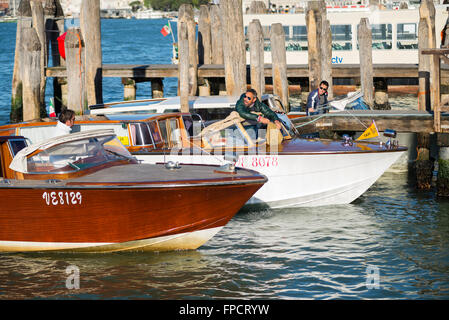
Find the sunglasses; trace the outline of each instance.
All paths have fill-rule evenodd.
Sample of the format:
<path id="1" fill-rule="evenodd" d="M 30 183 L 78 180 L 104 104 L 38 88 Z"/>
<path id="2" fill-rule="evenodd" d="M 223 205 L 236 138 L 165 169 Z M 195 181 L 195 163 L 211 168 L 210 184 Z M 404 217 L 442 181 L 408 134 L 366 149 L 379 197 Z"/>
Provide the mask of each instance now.
<path id="1" fill-rule="evenodd" d="M 327 92 L 328 89 L 326 88 L 320 87 L 320 89 Z"/>
<path id="2" fill-rule="evenodd" d="M 248 100 L 252 100 L 254 98 L 246 95 L 245 96 L 244 98 Z"/>

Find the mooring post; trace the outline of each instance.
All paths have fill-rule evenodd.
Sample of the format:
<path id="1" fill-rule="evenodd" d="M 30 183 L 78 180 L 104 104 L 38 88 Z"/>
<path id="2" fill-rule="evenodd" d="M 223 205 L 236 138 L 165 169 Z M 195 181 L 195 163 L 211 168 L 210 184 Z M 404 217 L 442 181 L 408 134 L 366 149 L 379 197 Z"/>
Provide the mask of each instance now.
<path id="1" fill-rule="evenodd" d="M 246 60 L 245 41 L 243 27 L 243 21 L 242 0 L 220 0 L 220 7 L 222 15 L 222 19 L 224 40 L 224 57 L 225 79 L 227 94 L 231 96 L 237 96 L 246 91 L 247 87 L 246 78 L 247 80 L 246 69 Z"/>
<path id="2" fill-rule="evenodd" d="M 257 93 L 259 97 L 264 93 L 265 89 L 264 62 L 264 40 L 262 28 L 260 21 L 257 19 L 253 19 L 250 23 L 248 27 L 248 34 L 250 54 L 250 70 L 251 86 Z"/>
<path id="3" fill-rule="evenodd" d="M 437 133 L 437 144 L 439 148 L 438 161 L 437 187 L 437 196 L 448 197 L 449 195 L 449 134 L 445 133 Z"/>
<path id="4" fill-rule="evenodd" d="M 271 25 L 271 35 L 270 40 L 271 44 L 272 64 L 273 93 L 279 96 L 282 103 L 284 107 L 287 112 L 289 111 L 289 93 L 288 89 L 287 68 L 286 57 L 285 34 L 284 30 L 281 23 L 275 23 Z"/>
<path id="5" fill-rule="evenodd" d="M 248 14 L 266 14 L 267 12 L 267 8 L 264 1 L 252 1 L 249 9 Z"/>
<path id="6" fill-rule="evenodd" d="M 420 19 L 425 19 L 427 24 L 427 49 L 436 48 L 436 43 L 435 20 L 435 7 L 432 0 L 423 0 L 420 5 L 419 10 Z M 431 109 L 435 108 L 434 101 L 436 101 L 436 95 L 439 94 L 439 86 L 437 94 L 436 89 L 437 84 L 435 83 L 436 79 L 436 69 L 435 71 L 436 64 L 432 56 L 427 57 L 429 65 L 430 77 L 430 105 Z M 438 86 L 439 84 L 439 73 L 438 75 Z"/>
<path id="7" fill-rule="evenodd" d="M 65 28 L 64 24 L 65 22 L 63 10 L 59 0 L 46 0 L 44 10 L 45 21 L 47 57 L 46 58 L 46 66 L 50 65 L 50 53 L 51 55 L 52 66 L 65 66 L 65 60 L 60 56 L 57 38 L 65 32 Z M 64 77 L 55 77 L 52 79 L 54 96 L 54 107 L 56 114 L 59 114 L 63 105 L 67 106 L 67 79 Z"/>
<path id="8" fill-rule="evenodd" d="M 211 64 L 212 60 L 211 35 L 211 20 L 208 5 L 201 5 L 200 10 L 198 22 L 198 56 L 199 64 Z"/>
<path id="9" fill-rule="evenodd" d="M 164 96 L 163 83 L 163 79 L 161 78 L 152 78 L 151 81 L 152 98 L 154 99 L 157 98 L 163 98 Z"/>
<path id="10" fill-rule="evenodd" d="M 431 77 L 431 85 L 432 83 L 431 92 L 431 102 L 433 106 L 434 114 L 434 132 L 441 132 L 441 118 L 440 85 L 440 68 L 441 62 L 439 54 L 433 54 L 431 62 L 431 70 L 433 70 Z"/>
<path id="11" fill-rule="evenodd" d="M 17 122 L 22 121 L 22 111 L 23 106 L 22 93 L 21 64 L 22 40 L 22 29 L 28 27 L 29 29 L 32 25 L 32 16 L 30 4 L 29 0 L 21 0 L 18 10 L 18 16 L 16 32 L 16 40 L 13 72 L 12 81 L 11 107 L 10 120 L 13 122 Z"/>
<path id="12" fill-rule="evenodd" d="M 208 5 L 200 5 L 200 13 L 198 23 L 198 54 L 199 64 L 212 64 L 211 31 L 211 21 L 209 9 Z M 201 96 L 209 96 L 211 92 L 210 81 L 206 78 L 198 78 L 199 94 Z"/>
<path id="13" fill-rule="evenodd" d="M 429 33 L 428 28 L 428 24 L 426 18 L 420 18 L 418 29 L 418 37 L 419 59 L 418 74 L 419 80 L 418 103 L 418 110 L 420 111 L 431 110 L 430 95 L 430 56 L 428 55 L 422 54 L 422 50 L 428 48 L 429 42 L 428 37 Z"/>
<path id="14" fill-rule="evenodd" d="M 121 81 L 123 85 L 124 89 L 124 100 L 127 101 L 135 100 L 136 98 L 136 82 L 134 79 L 130 78 L 122 78 Z"/>
<path id="15" fill-rule="evenodd" d="M 194 18 L 193 8 L 191 4 L 182 4 L 179 9 L 178 16 L 178 35 L 180 32 L 179 27 L 181 22 L 185 22 L 187 27 L 188 33 L 189 49 L 188 53 L 189 65 L 189 94 L 193 96 L 197 96 L 198 86 L 198 52 L 196 44 L 196 26 Z"/>
<path id="16" fill-rule="evenodd" d="M 309 92 L 310 92 L 318 87 L 320 80 L 321 71 L 320 60 L 320 52 L 318 34 L 319 36 L 317 22 L 315 11 L 311 9 L 307 9 L 306 16 L 306 22 L 308 45 L 308 59 L 309 81 Z"/>
<path id="17" fill-rule="evenodd" d="M 373 95 L 373 77 L 372 54 L 372 34 L 368 18 L 361 18 L 360 23 L 358 26 L 358 32 L 359 54 L 360 64 L 361 86 L 364 102 L 372 108 L 374 106 Z"/>
<path id="18" fill-rule="evenodd" d="M 26 27 L 22 31 L 22 41 L 21 68 L 20 68 L 23 87 L 23 121 L 27 121 L 40 118 L 40 111 L 41 103 L 40 96 L 41 72 L 40 68 L 41 58 L 41 44 L 39 38 L 35 29 Z"/>
<path id="19" fill-rule="evenodd" d="M 432 172 L 433 164 L 430 158 L 430 135 L 426 133 L 417 133 L 417 158 L 415 162 L 415 169 L 417 185 L 417 189 L 429 189 L 431 186 L 432 176 Z"/>
<path id="20" fill-rule="evenodd" d="M 178 75 L 179 83 L 179 91 L 181 107 L 181 112 L 189 112 L 189 54 L 188 56 L 189 51 L 188 30 L 187 22 L 178 22 L 178 42 L 179 58 L 178 69 L 179 77 Z"/>
<path id="21" fill-rule="evenodd" d="M 81 1 L 80 18 L 80 25 L 82 34 L 85 44 L 85 65 L 86 97 L 88 105 L 100 104 L 103 103 L 102 90 L 102 58 L 101 35 L 100 6 L 100 0 Z"/>
<path id="22" fill-rule="evenodd" d="M 391 106 L 388 99 L 388 85 L 387 78 L 376 78 L 373 80 L 374 84 L 374 109 L 377 110 L 391 110 Z"/>
<path id="23" fill-rule="evenodd" d="M 40 117 L 46 117 L 45 99 L 46 81 L 45 71 L 46 63 L 46 55 L 47 57 L 46 48 L 46 38 L 44 16 L 44 9 L 41 1 L 37 0 L 31 0 L 30 5 L 32 12 L 32 23 L 40 42 L 41 47 L 40 68 L 41 78 L 40 87 Z"/>
<path id="24" fill-rule="evenodd" d="M 322 23 L 321 42 L 321 80 L 325 80 L 329 82 L 328 95 L 328 99 L 333 99 L 332 71 L 332 35 L 330 23 L 329 19 L 323 19 Z"/>
<path id="25" fill-rule="evenodd" d="M 80 28 L 70 28 L 67 32 L 65 40 L 66 64 L 68 89 L 67 94 L 67 107 L 79 114 L 83 114 L 86 100 L 84 87 L 85 83 L 84 68 L 85 64 L 84 59 L 84 43 Z"/>
<path id="26" fill-rule="evenodd" d="M 223 47 L 223 36 L 221 18 L 221 14 L 220 9 L 218 5 L 212 4 L 214 5 L 210 5 L 211 32 L 211 37 L 212 49 L 211 47 L 212 55 L 212 64 L 222 65 L 224 64 Z M 221 78 L 215 78 L 212 86 L 214 91 L 219 93 L 217 94 L 225 95 L 226 93 L 225 81 Z"/>

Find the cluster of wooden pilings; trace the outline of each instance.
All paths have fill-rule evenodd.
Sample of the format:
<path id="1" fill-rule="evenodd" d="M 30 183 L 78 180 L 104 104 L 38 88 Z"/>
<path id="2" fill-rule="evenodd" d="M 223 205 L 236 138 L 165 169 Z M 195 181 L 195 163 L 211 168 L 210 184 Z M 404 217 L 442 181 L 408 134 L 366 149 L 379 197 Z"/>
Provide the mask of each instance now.
<path id="1" fill-rule="evenodd" d="M 18 11 L 18 16 L 15 57 L 13 76 L 12 98 L 11 121 L 36 119 L 47 115 L 44 101 L 46 82 L 45 70 L 50 63 L 54 66 L 65 66 L 67 73 L 66 79 L 55 78 L 53 84 L 56 97 L 64 97 L 55 101 L 56 111 L 60 110 L 61 104 L 81 114 L 88 104 L 102 103 L 102 66 L 100 20 L 100 1 L 81 1 L 80 28 L 72 28 L 68 30 L 65 40 L 65 48 L 66 60 L 61 59 L 58 48 L 57 38 L 64 33 L 64 15 L 59 0 L 46 0 L 44 4 L 41 0 L 21 0 Z"/>
<path id="2" fill-rule="evenodd" d="M 178 94 L 191 96 L 217 94 L 240 95 L 249 85 L 261 94 L 265 89 L 266 77 L 271 78 L 274 93 L 278 95 L 288 110 L 289 102 L 289 81 L 287 77 L 285 35 L 281 23 L 270 25 L 270 44 L 272 57 L 271 74 L 267 74 L 264 59 L 264 37 L 260 21 L 252 20 L 248 27 L 248 48 L 250 52 L 249 71 L 247 75 L 246 45 L 243 27 L 242 0 L 224 0 L 218 5 L 201 5 L 198 23 L 198 37 L 196 37 L 196 25 L 192 6 L 185 4 L 180 7 L 178 17 L 178 34 L 179 64 L 177 72 L 179 80 Z M 60 103 L 82 114 L 86 106 L 102 102 L 102 62 L 99 0 L 81 1 L 80 28 L 68 29 L 65 43 L 67 60 L 60 59 L 55 38 L 64 32 L 64 19 L 59 0 L 46 0 L 43 7 L 41 0 L 22 0 L 19 9 L 19 21 L 17 31 L 16 60 L 14 72 L 12 120 L 21 119 L 16 115 L 21 109 L 22 99 L 26 99 L 23 110 L 23 120 L 35 119 L 45 111 L 43 96 L 46 82 L 46 70 L 60 65 L 66 68 L 65 77 L 56 77 L 53 82 L 55 95 L 56 111 L 60 110 Z M 331 61 L 332 47 L 332 36 L 324 0 L 309 1 L 306 10 L 306 18 L 308 41 L 308 88 L 302 87 L 302 91 L 306 93 L 316 88 L 322 79 L 331 83 L 333 78 Z M 372 60 L 372 37 L 368 19 L 360 20 L 358 35 L 360 62 L 360 82 L 365 102 L 375 109 L 389 109 L 386 78 L 374 78 Z M 426 0 L 421 3 L 420 44 L 425 48 L 435 48 L 435 9 L 431 0 Z M 163 97 L 163 77 L 122 77 L 125 101 L 136 97 L 136 82 L 150 80 L 153 99 Z M 431 59 L 420 56 L 420 84 L 433 89 Z M 199 77 L 199 66 L 223 66 L 225 78 Z M 420 106 L 430 108 L 431 102 L 429 90 L 420 89 Z M 251 7 L 254 12 L 267 12 L 264 3 L 255 0 Z M 39 65 L 32 59 L 33 55 L 40 55 Z M 333 97 L 333 85 L 329 91 L 329 99 Z M 40 90 L 27 88 L 37 86 L 38 81 Z M 51 67 L 48 57 L 52 51 Z M 26 90 L 19 91 L 25 83 Z M 25 72 L 21 77 L 20 68 Z"/>

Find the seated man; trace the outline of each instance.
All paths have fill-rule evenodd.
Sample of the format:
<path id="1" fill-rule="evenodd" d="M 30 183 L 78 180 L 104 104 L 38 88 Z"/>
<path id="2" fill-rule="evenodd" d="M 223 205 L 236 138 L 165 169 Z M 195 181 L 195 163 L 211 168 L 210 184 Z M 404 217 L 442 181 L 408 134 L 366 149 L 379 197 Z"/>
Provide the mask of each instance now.
<path id="1" fill-rule="evenodd" d="M 306 109 L 306 113 L 309 117 L 309 115 L 313 115 L 320 114 L 325 112 L 325 107 L 328 103 L 327 98 L 328 94 L 327 91 L 329 87 L 329 83 L 324 80 L 320 83 L 319 87 L 311 92 L 310 93 L 308 97 Z"/>
<path id="2" fill-rule="evenodd" d="M 256 139 L 258 129 L 262 128 L 262 125 L 266 125 L 271 122 L 275 123 L 277 128 L 280 129 L 281 128 L 281 124 L 278 117 L 275 112 L 271 110 L 268 106 L 261 102 L 257 97 L 257 92 L 253 89 L 248 89 L 246 93 L 242 94 L 240 98 L 236 104 L 236 110 L 243 119 L 247 120 L 242 124 L 245 126 L 252 126 L 256 133 Z"/>

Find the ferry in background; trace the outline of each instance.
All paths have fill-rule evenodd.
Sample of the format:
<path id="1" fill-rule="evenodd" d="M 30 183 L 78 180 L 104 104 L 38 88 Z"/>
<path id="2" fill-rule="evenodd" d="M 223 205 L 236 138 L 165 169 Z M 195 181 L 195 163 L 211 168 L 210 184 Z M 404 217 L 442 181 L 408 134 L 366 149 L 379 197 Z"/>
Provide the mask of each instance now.
<path id="1" fill-rule="evenodd" d="M 401 63 L 418 64 L 418 41 L 419 9 L 393 10 L 369 10 L 360 11 L 349 10 L 345 11 L 327 11 L 327 17 L 331 23 L 332 41 L 332 64 L 359 64 L 359 56 L 357 40 L 357 28 L 361 18 L 368 18 L 372 29 L 373 64 L 396 64 Z M 245 34 L 247 33 L 249 23 L 255 19 L 259 19 L 264 33 L 265 42 L 264 57 L 265 63 L 271 63 L 271 55 L 269 31 L 272 23 L 282 23 L 285 34 L 287 64 L 308 64 L 308 51 L 307 32 L 305 18 L 305 13 L 289 13 L 287 14 L 244 14 L 243 18 Z M 448 16 L 447 6 L 436 6 L 435 24 L 437 39 L 437 47 L 441 46 L 441 32 L 445 27 Z M 249 43 L 247 38 L 247 61 L 250 61 Z"/>

